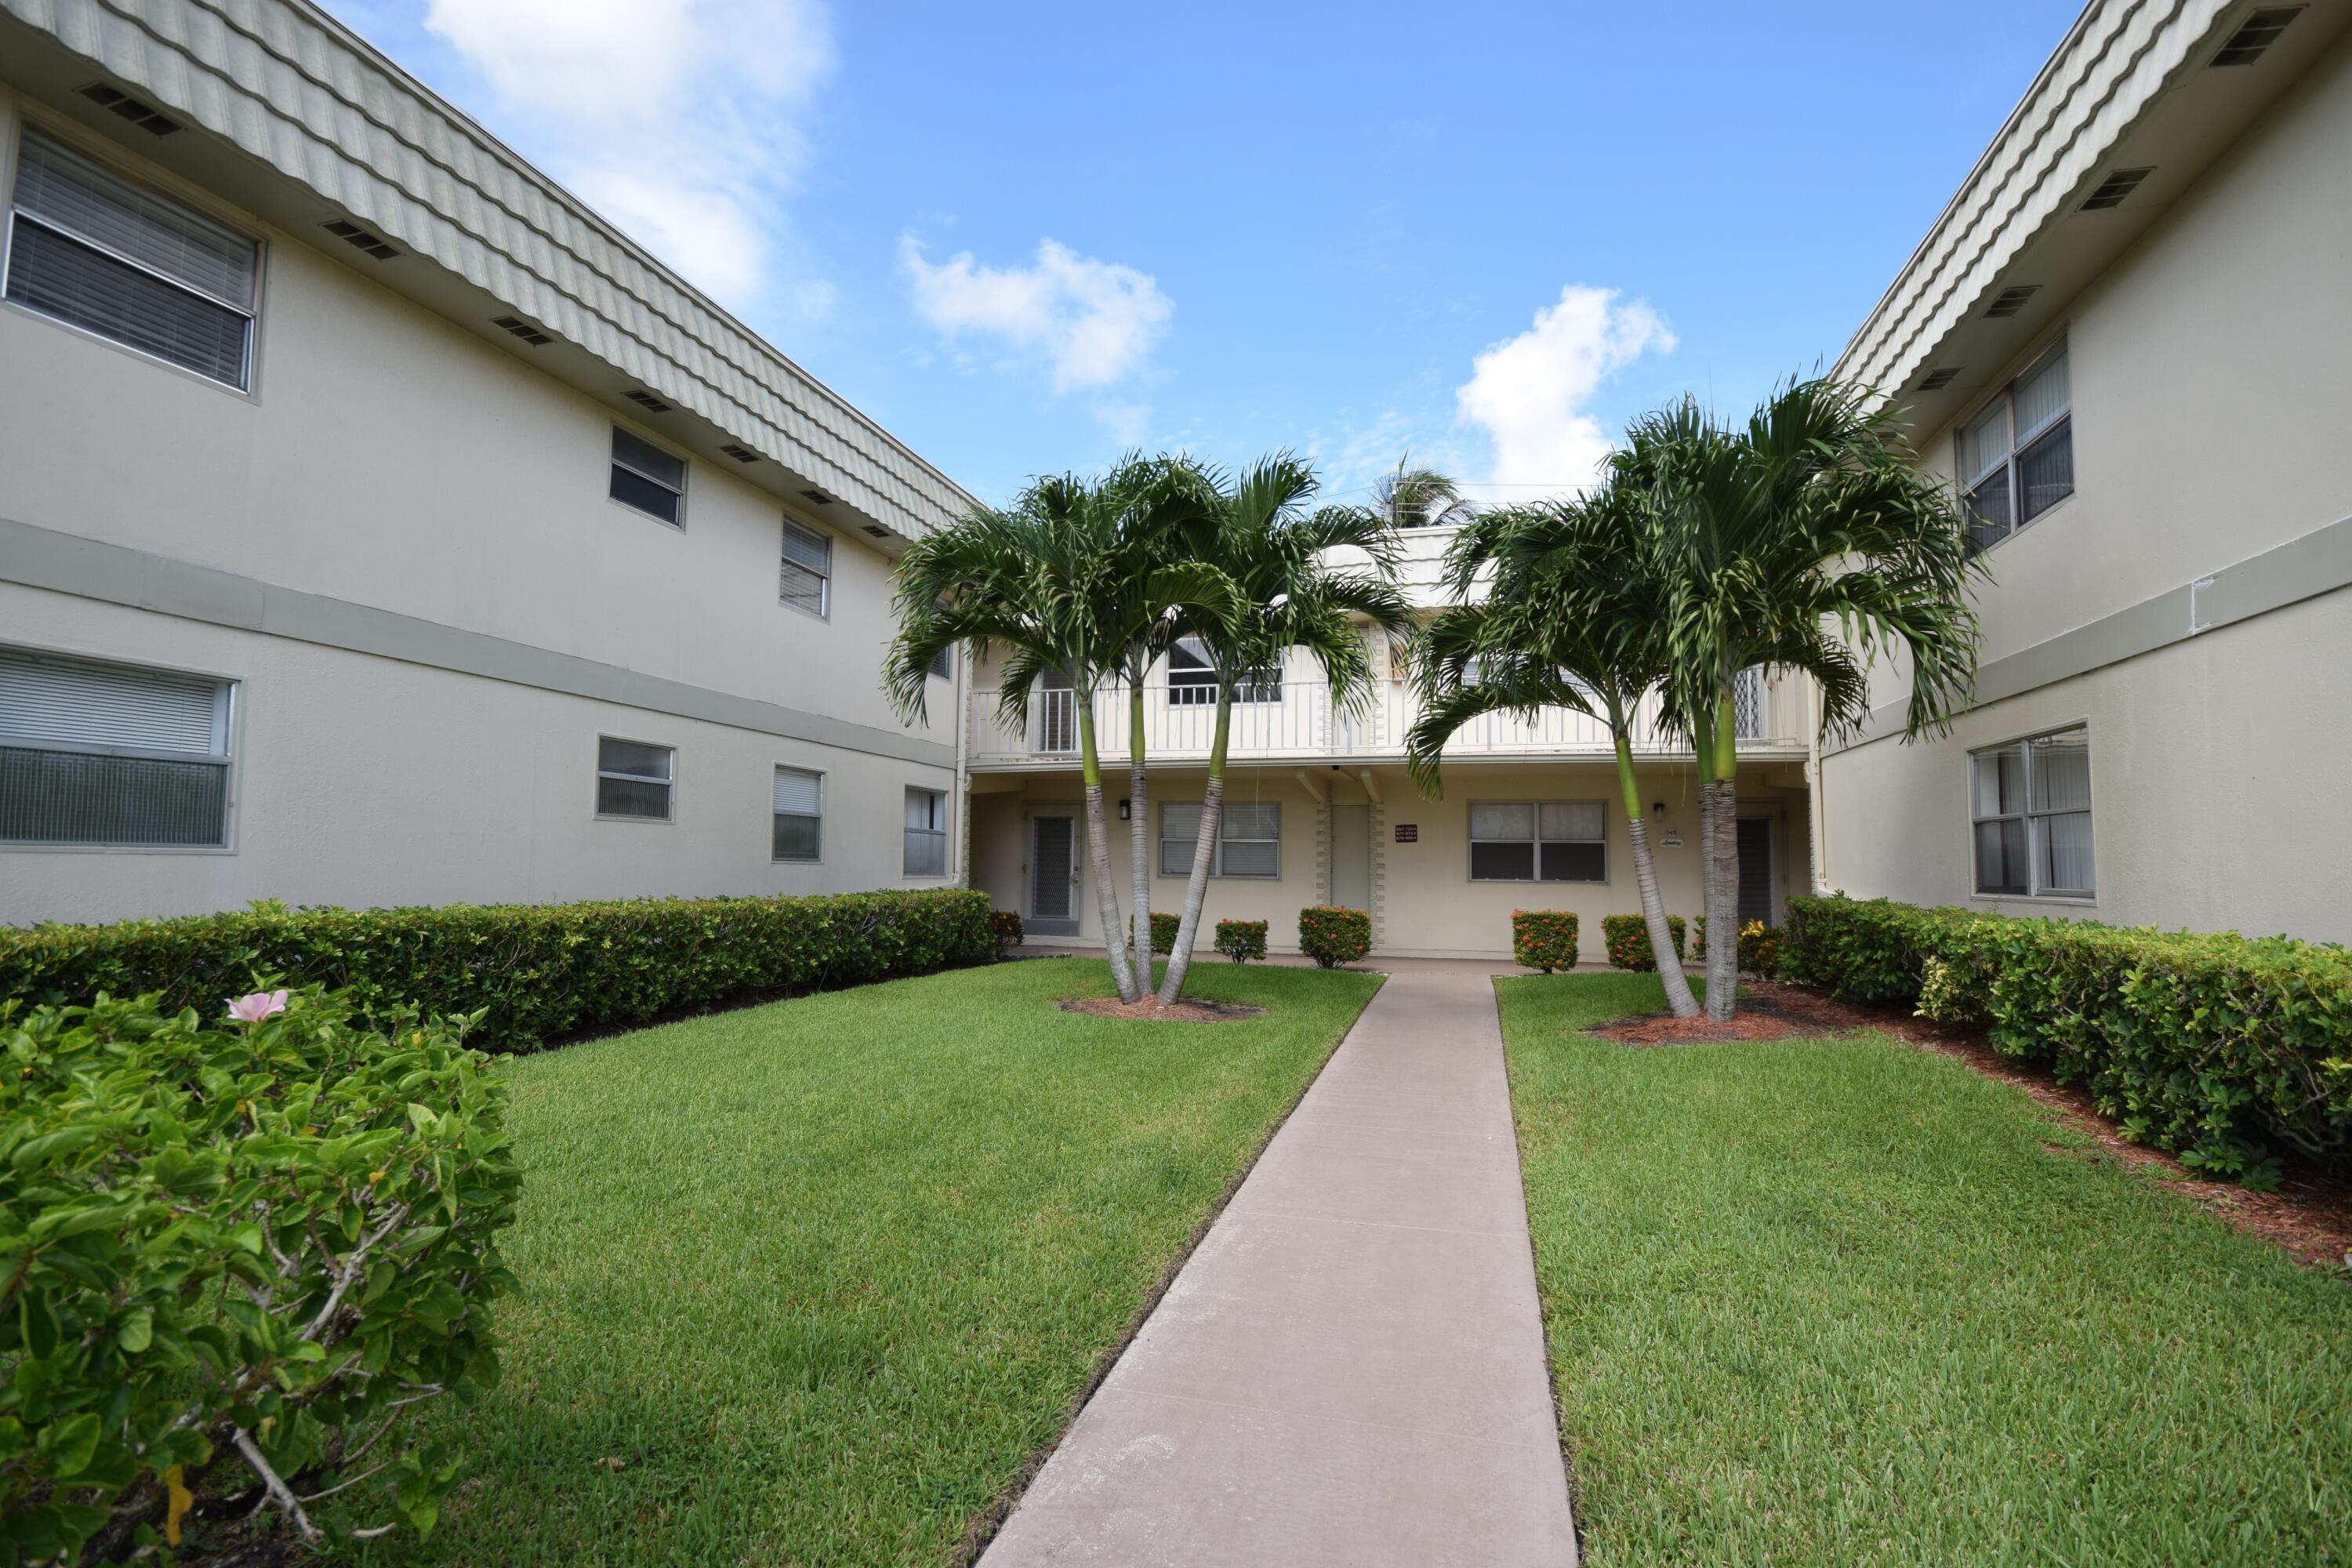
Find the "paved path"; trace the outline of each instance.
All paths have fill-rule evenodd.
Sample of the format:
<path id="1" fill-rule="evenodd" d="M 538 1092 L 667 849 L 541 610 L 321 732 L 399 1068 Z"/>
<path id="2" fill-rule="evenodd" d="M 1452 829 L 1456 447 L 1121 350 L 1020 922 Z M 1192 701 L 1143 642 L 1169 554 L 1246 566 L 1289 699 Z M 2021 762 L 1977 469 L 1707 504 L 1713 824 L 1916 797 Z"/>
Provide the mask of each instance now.
<path id="1" fill-rule="evenodd" d="M 1522 1568 L 1573 1565 L 1577 1555 L 1544 1350 L 1503 1056 L 1489 975 L 1508 965 L 1402 961 L 1056 1450 L 982 1559 L 982 1568 L 1081 1563 Z"/>

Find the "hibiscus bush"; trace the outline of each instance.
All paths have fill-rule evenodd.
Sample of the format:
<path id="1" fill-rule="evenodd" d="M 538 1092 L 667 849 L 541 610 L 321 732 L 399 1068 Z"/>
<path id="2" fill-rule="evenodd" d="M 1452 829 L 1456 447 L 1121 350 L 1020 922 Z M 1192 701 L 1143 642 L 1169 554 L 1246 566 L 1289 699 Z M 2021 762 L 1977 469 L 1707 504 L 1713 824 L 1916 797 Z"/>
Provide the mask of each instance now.
<path id="1" fill-rule="evenodd" d="M 498 1375 L 490 1306 L 515 1287 L 494 1243 L 513 1215 L 520 1174 L 504 1131 L 505 1092 L 486 1055 L 465 1043 L 480 1020 L 379 1008 L 376 1027 L 356 1022 L 351 998 L 315 988 L 246 997 L 231 1016 L 163 1008 L 155 996 L 0 1009 L 0 1561 L 120 1561 L 179 1545 L 232 1495 L 240 1512 L 274 1508 L 306 1541 L 431 1527 L 458 1467 L 456 1455 L 407 1441 L 406 1418 L 423 1403 L 470 1399 Z"/>
<path id="2" fill-rule="evenodd" d="M 1263 920 L 1220 920 L 1214 929 L 1214 948 L 1235 963 L 1244 963 L 1253 959 L 1262 960 L 1265 957 L 1269 921 Z"/>
<path id="3" fill-rule="evenodd" d="M 1299 949 L 1324 969 L 1355 962 L 1368 955 L 1371 942 L 1369 913 L 1365 911 L 1343 907 L 1318 906 L 1301 909 L 1298 919 Z"/>
<path id="4" fill-rule="evenodd" d="M 1518 910 L 1513 912 L 1512 921 L 1514 959 L 1520 966 L 1538 969 L 1547 975 L 1556 969 L 1572 969 L 1577 962 L 1580 920 L 1574 911 Z"/>
<path id="5" fill-rule="evenodd" d="M 1610 963 L 1616 968 L 1636 972 L 1655 972 L 1657 964 L 1645 918 L 1639 914 L 1620 913 L 1604 916 L 1601 922 L 1605 951 Z M 1678 959 L 1685 955 L 1685 922 L 1681 915 L 1669 915 L 1665 918 L 1673 948 Z"/>

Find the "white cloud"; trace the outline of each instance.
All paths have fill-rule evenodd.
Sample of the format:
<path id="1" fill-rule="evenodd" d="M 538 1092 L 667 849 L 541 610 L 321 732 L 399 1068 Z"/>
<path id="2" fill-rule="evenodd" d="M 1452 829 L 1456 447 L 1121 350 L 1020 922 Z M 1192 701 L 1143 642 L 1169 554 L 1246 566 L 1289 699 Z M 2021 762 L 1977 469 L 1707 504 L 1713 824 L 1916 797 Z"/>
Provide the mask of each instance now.
<path id="1" fill-rule="evenodd" d="M 1455 392 L 1460 417 L 1484 427 L 1492 439 L 1495 460 L 1488 482 L 1503 486 L 1581 489 L 1593 479 L 1612 442 L 1586 408 L 1602 382 L 1648 351 L 1671 352 L 1676 340 L 1663 320 L 1643 300 L 1620 304 L 1617 290 L 1570 284 L 1563 289 L 1557 304 L 1538 310 L 1530 329 L 1476 355 L 1471 379 Z"/>
<path id="2" fill-rule="evenodd" d="M 820 0 L 428 0 L 424 24 L 488 84 L 511 136 L 606 216 L 696 283 L 739 307 L 768 293 L 783 226 L 782 203 L 807 160 L 805 121 L 814 93 L 835 64 L 829 21 Z M 781 301 L 799 311 L 824 306 L 830 289 L 803 279 L 780 288 Z"/>
<path id="3" fill-rule="evenodd" d="M 1040 241 L 1034 266 L 1002 268 L 982 266 L 967 251 L 934 265 L 912 235 L 900 237 L 899 261 L 910 282 L 917 311 L 932 326 L 951 338 L 972 334 L 992 337 L 1018 353 L 1041 355 L 1051 363 L 1055 391 L 1111 386 L 1137 374 L 1165 331 L 1174 305 L 1150 275 L 1123 265 L 1082 257 L 1051 238 Z"/>

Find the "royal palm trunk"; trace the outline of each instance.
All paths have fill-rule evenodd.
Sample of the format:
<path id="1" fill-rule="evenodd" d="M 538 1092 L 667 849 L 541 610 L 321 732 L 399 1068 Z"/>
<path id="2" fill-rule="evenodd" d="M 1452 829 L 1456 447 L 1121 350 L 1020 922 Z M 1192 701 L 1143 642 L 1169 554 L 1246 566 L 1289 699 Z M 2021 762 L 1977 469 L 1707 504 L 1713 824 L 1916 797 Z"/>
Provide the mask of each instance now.
<path id="1" fill-rule="evenodd" d="M 1630 739 L 1622 725 L 1616 727 L 1615 746 L 1622 791 L 1626 812 L 1639 899 L 1657 968 L 1671 1011 L 1676 1018 L 1695 1016 L 1699 1011 L 1674 945 L 1660 892 L 1638 783 L 1633 769 Z"/>
<path id="2" fill-rule="evenodd" d="M 1107 825 L 1090 689 L 1073 692 L 1080 740 L 1085 807 L 1090 858 L 1101 925 L 1113 979 L 1121 1002 L 1134 1002 L 1143 994 L 1135 980 L 1127 948 L 1121 942 L 1117 895 L 1111 874 Z"/>
<path id="3" fill-rule="evenodd" d="M 1147 788 L 1147 752 L 1144 730 L 1145 702 L 1143 670 L 1139 667 L 1129 673 L 1130 839 L 1132 882 L 1130 943 L 1137 996 L 1151 993 L 1153 981 L 1150 907 L 1151 858 Z"/>
<path id="4" fill-rule="evenodd" d="M 1179 929 L 1158 994 L 1162 1005 L 1172 1005 L 1181 994 L 1202 914 L 1221 817 L 1232 700 L 1232 684 L 1222 680 L 1219 687 L 1213 744 L 1195 851 Z"/>
<path id="5" fill-rule="evenodd" d="M 1727 1021 L 1735 1016 L 1738 978 L 1738 871 L 1737 844 L 1736 730 L 1732 695 L 1727 686 L 1719 697 L 1707 741 L 1708 758 L 1702 773 L 1701 809 L 1707 831 L 1704 847 L 1705 866 L 1706 1010 L 1709 1018 Z"/>

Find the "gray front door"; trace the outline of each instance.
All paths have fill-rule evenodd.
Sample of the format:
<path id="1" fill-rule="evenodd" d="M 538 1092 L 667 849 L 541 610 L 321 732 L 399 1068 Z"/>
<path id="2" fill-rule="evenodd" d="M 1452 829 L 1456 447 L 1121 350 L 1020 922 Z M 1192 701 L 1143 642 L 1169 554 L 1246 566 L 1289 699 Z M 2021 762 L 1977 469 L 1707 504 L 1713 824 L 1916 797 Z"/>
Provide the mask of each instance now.
<path id="1" fill-rule="evenodd" d="M 1753 921 L 1772 925 L 1774 915 L 1772 821 L 1767 818 L 1742 818 L 1738 821 L 1738 914 L 1742 926 Z"/>
<path id="2" fill-rule="evenodd" d="M 1076 935 L 1077 927 L 1074 913 L 1076 875 L 1074 816 L 1040 816 L 1031 818 L 1032 837 L 1029 930 L 1046 935 Z"/>
<path id="3" fill-rule="evenodd" d="M 1369 910 L 1370 886 L 1370 809 L 1369 805 L 1334 805 L 1330 809 L 1330 827 L 1332 837 L 1332 900 L 1335 906 Z"/>

